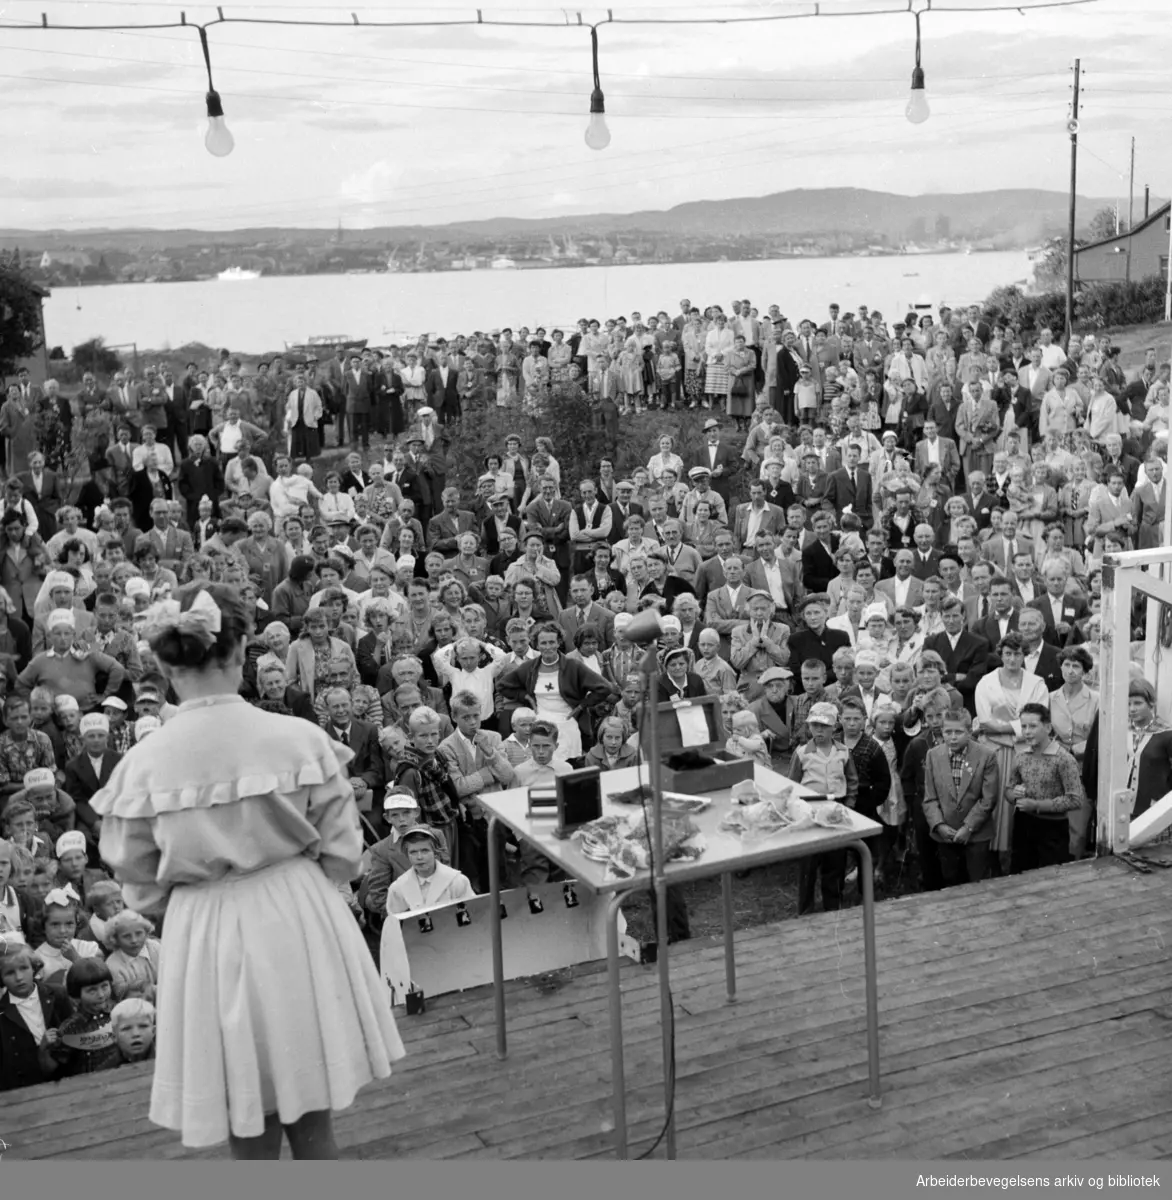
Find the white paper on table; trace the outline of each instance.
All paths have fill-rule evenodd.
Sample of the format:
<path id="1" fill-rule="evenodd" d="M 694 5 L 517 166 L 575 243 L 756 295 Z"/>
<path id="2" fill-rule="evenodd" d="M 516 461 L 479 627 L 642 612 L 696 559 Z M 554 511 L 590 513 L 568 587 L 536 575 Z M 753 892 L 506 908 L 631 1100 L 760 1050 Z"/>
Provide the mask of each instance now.
<path id="1" fill-rule="evenodd" d="M 681 737 L 681 744 L 683 748 L 696 747 L 706 745 L 710 739 L 707 717 L 703 708 L 687 703 L 676 705 L 675 713 L 679 726 Z"/>

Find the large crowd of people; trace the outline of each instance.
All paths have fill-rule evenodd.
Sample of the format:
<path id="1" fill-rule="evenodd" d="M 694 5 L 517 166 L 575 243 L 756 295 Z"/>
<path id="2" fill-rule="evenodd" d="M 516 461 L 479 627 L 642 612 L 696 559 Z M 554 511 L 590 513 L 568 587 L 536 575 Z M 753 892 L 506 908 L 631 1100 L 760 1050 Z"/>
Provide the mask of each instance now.
<path id="1" fill-rule="evenodd" d="M 262 713 L 292 716 L 341 744 L 366 843 L 358 874 L 333 881 L 372 947 L 385 917 L 487 891 L 487 823 L 477 798 L 493 790 L 548 782 L 577 765 L 632 764 L 646 700 L 717 695 L 726 745 L 882 823 L 876 866 L 881 890 L 935 889 L 1068 861 L 1091 850 L 1103 555 L 1164 543 L 1170 365 L 1152 354 L 1129 378 L 1107 337 L 1027 337 L 973 309 L 888 322 L 868 310 L 793 321 L 743 302 L 580 323 L 575 331 L 503 330 L 288 363 L 279 356 L 246 372 L 236 357 L 99 381 L 88 373 L 76 395 L 17 376 L 0 411 L 7 466 L 0 530 L 0 989 L 0 1090 L 113 1067 L 151 1055 L 160 949 L 148 880 L 115 880 L 108 783 L 126 777 L 139 741 L 164 737 L 180 701 L 148 635 L 160 607 L 190 584 L 238 595 L 244 654 L 242 700 Z M 584 477 L 552 440 L 509 436 L 486 458 L 474 491 L 458 488 L 452 458 L 468 421 L 489 406 L 553 415 L 571 397 L 594 408 L 599 430 L 621 430 L 629 413 L 696 408 L 704 442 L 686 450 L 665 433 L 640 447 L 630 433 Z M 1157 714 L 1153 687 L 1137 673 L 1129 692 L 1134 813 L 1172 790 L 1172 730 Z M 798 908 L 839 908 L 851 888 L 845 855 L 803 863 Z M 658 697 L 650 697 L 626 628 L 649 605 L 663 614 Z M 509 884 L 531 885 L 558 877 L 547 859 L 502 837 Z M 61 496 L 56 467 L 84 428 L 90 472 L 77 496 Z M 683 899 L 670 893 L 672 937 L 689 935 Z"/>

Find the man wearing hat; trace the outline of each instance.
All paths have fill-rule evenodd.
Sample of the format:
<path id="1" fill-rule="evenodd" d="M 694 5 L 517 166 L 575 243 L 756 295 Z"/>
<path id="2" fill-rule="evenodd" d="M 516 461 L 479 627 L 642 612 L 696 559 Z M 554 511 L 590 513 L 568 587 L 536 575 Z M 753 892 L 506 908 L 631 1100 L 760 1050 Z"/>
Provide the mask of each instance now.
<path id="1" fill-rule="evenodd" d="M 406 439 L 408 450 L 406 463 L 416 474 L 421 499 L 417 506 L 417 515 L 425 529 L 432 515 L 442 508 L 442 494 L 446 484 L 446 455 L 447 443 L 436 431 L 433 412 L 429 409 L 420 409 L 421 424 L 408 432 Z"/>
<path id="2" fill-rule="evenodd" d="M 557 567 L 562 576 L 556 588 L 559 598 L 563 603 L 568 593 L 571 557 L 570 536 L 570 522 L 573 509 L 569 502 L 558 497 L 556 480 L 551 476 L 543 476 L 539 481 L 539 496 L 526 507 L 525 514 L 526 531 L 539 533 L 543 540 L 543 552 Z M 502 493 L 495 501 L 498 520 L 500 515 L 500 499 L 509 500 L 508 493 Z M 520 518 L 512 518 L 518 522 L 515 527 L 520 540 Z"/>
<path id="3" fill-rule="evenodd" d="M 712 520 L 722 525 L 728 525 L 728 509 L 725 497 L 713 487 L 713 479 L 710 468 L 705 464 L 698 464 L 689 470 L 689 478 L 692 488 L 685 496 L 679 510 L 681 519 L 690 524 L 695 518 L 696 507 L 701 503 L 707 503 L 710 507 Z"/>
<path id="4" fill-rule="evenodd" d="M 711 417 L 704 422 L 705 445 L 693 456 L 688 477 L 694 481 L 693 470 L 700 467 L 707 469 L 712 489 L 718 494 L 726 511 L 731 502 L 731 478 L 736 469 L 736 460 L 732 452 L 721 441 L 719 420 Z M 728 516 L 722 516 L 720 521 L 725 522 Z"/>
<path id="5" fill-rule="evenodd" d="M 497 490 L 489 497 L 486 516 L 480 528 L 480 542 L 484 549 L 485 554 L 490 560 L 500 553 L 502 536 L 506 530 L 511 531 L 519 539 L 521 528 L 521 517 L 512 512 L 512 494 L 506 490 Z"/>
<path id="6" fill-rule="evenodd" d="M 786 666 L 790 658 L 790 630 L 788 625 L 774 620 L 774 599 L 768 591 L 760 589 L 751 592 L 747 600 L 748 620 L 732 629 L 730 639 L 730 663 L 739 673 L 739 687 L 751 699 L 763 694 L 757 682 L 760 675 L 771 666 Z"/>
<path id="7" fill-rule="evenodd" d="M 789 719 L 789 695 L 794 674 L 788 667 L 771 666 L 759 676 L 757 682 L 764 694 L 750 703 L 749 710 L 757 717 L 758 723 L 769 744 L 772 768 L 780 773 L 788 773 L 791 738 Z"/>
<path id="8" fill-rule="evenodd" d="M 615 483 L 615 499 L 609 506 L 611 514 L 611 530 L 607 541 L 612 546 L 626 537 L 625 524 L 631 515 L 645 516 L 644 507 L 634 500 L 635 484 L 628 478 Z"/>
<path id="9" fill-rule="evenodd" d="M 419 827 L 422 823 L 418 802 L 409 790 L 403 787 L 392 787 L 383 801 L 384 822 L 390 827 L 390 834 L 369 849 L 369 869 L 359 888 L 358 899 L 375 929 L 380 928 L 387 909 L 387 893 L 391 884 L 410 869 L 410 864 L 402 842 L 403 834 L 410 829 Z M 441 831 L 432 829 L 436 839 L 436 854 L 440 863 L 450 866 L 450 853 L 446 838 Z"/>

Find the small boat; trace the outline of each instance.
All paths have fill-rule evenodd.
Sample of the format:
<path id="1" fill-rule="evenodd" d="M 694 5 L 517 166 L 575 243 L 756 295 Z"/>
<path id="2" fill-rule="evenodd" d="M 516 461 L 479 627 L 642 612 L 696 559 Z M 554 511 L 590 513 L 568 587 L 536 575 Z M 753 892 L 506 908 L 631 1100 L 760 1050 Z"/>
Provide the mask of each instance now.
<path id="1" fill-rule="evenodd" d="M 903 278 L 918 278 L 920 273 L 916 272 L 909 272 L 903 274 Z"/>
<path id="2" fill-rule="evenodd" d="M 504 256 L 500 256 L 493 259 L 490 265 L 493 270 L 514 269 L 518 266 L 515 261 Z"/>
<path id="3" fill-rule="evenodd" d="M 254 280 L 261 277 L 261 272 L 246 269 L 238 267 L 232 267 L 221 272 L 217 275 L 217 279 L 221 281 L 239 281 Z"/>

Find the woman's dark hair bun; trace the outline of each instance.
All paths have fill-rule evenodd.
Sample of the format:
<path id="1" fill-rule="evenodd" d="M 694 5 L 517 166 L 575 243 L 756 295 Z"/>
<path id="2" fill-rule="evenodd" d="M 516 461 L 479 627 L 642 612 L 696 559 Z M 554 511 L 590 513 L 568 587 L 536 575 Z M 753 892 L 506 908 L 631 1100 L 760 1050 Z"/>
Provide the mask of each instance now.
<path id="1" fill-rule="evenodd" d="M 191 670 L 218 665 L 228 659 L 237 647 L 251 633 L 251 621 L 237 587 L 218 583 L 192 583 L 179 590 L 178 599 L 181 613 L 187 612 L 200 594 L 206 592 L 221 611 L 221 630 L 210 643 L 200 633 L 173 627 L 165 627 L 152 634 L 149 639 L 152 650 L 160 663 L 175 668 Z"/>

